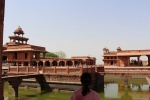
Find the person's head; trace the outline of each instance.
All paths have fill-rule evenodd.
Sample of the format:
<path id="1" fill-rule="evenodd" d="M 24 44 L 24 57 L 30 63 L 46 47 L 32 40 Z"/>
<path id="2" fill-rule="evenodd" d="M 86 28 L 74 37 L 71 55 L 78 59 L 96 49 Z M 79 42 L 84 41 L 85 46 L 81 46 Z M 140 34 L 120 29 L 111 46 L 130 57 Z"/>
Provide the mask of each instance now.
<path id="1" fill-rule="evenodd" d="M 90 91 L 89 87 L 92 81 L 92 77 L 90 73 L 86 72 L 82 74 L 81 77 L 81 82 L 83 87 L 82 94 L 84 96 Z"/>

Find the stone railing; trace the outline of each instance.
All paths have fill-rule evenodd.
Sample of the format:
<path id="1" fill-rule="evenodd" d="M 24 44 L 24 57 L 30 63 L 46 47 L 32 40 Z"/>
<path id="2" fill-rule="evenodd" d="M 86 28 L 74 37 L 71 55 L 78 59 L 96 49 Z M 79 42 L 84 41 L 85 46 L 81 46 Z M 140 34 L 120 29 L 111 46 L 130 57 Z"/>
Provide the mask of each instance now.
<path id="1" fill-rule="evenodd" d="M 113 67 L 115 68 L 111 67 L 106 67 L 104 68 L 105 70 L 105 75 L 114 74 L 112 75 L 123 74 L 137 75 L 150 75 L 150 67 Z"/>
<path id="2" fill-rule="evenodd" d="M 80 75 L 85 72 L 93 73 L 98 72 L 104 72 L 104 67 L 102 66 L 98 66 L 94 65 L 96 66 L 87 66 L 71 67 L 67 66 L 63 67 L 58 66 L 46 67 L 33 67 L 17 66 L 10 66 L 8 69 L 8 73 L 13 74 L 38 74 L 36 73 L 45 74 L 55 75 L 53 74 L 58 75 Z"/>
<path id="3" fill-rule="evenodd" d="M 115 68 L 111 67 L 105 67 L 105 71 L 111 71 L 111 70 L 115 71 L 113 70 L 118 71 L 122 71 L 120 70 L 127 71 L 150 71 L 150 67 L 143 67 L 145 66 L 139 67 L 140 66 L 136 67 L 138 66 L 134 66 L 130 67 L 113 67 Z"/>

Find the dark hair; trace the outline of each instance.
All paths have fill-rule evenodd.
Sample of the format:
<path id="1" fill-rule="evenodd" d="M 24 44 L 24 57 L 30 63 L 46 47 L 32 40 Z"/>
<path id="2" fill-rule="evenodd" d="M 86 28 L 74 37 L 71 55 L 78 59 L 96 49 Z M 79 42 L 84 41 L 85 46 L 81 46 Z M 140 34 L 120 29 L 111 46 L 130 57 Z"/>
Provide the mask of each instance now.
<path id="1" fill-rule="evenodd" d="M 90 85 L 92 81 L 92 77 L 90 73 L 86 72 L 82 74 L 81 77 L 81 82 L 83 87 L 82 94 L 83 96 L 87 95 L 88 91 L 89 93 L 90 91 L 89 85 Z"/>

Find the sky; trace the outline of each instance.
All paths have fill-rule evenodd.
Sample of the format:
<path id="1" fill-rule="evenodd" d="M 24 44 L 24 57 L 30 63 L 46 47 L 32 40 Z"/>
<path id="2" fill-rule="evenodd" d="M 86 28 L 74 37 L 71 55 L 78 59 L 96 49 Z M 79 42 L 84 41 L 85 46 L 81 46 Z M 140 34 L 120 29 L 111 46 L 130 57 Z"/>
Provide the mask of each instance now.
<path id="1" fill-rule="evenodd" d="M 68 59 L 74 56 L 87 56 L 96 57 L 97 61 L 97 64 L 103 64 L 103 48 L 106 47 L 111 51 L 116 51 L 117 46 L 120 46 L 123 50 L 150 49 L 150 0 L 6 0 L 5 7 L 4 33 L 4 44 L 10 41 L 8 36 L 12 36 L 15 29 L 20 25 L 26 35 L 23 36 L 29 38 L 28 43 L 34 45 L 46 47 L 46 51 L 55 52 L 62 51 L 66 53 Z"/>

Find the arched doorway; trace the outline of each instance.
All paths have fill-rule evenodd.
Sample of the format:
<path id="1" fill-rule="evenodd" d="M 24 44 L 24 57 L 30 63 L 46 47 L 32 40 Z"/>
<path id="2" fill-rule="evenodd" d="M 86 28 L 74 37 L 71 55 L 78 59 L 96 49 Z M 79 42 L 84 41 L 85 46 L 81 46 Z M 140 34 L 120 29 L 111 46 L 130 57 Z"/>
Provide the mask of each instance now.
<path id="1" fill-rule="evenodd" d="M 59 66 L 65 66 L 65 62 L 64 61 L 60 61 L 59 64 Z"/>
<path id="2" fill-rule="evenodd" d="M 57 61 L 54 61 L 52 62 L 53 66 L 57 66 Z"/>
<path id="3" fill-rule="evenodd" d="M 69 61 L 67 61 L 67 65 L 70 66 L 74 65 L 73 64 L 71 60 Z"/>
<path id="4" fill-rule="evenodd" d="M 79 66 L 79 62 L 77 61 L 74 62 L 75 66 Z"/>
<path id="5" fill-rule="evenodd" d="M 24 62 L 24 66 L 28 66 L 28 62 Z"/>
<path id="6" fill-rule="evenodd" d="M 45 64 L 46 67 L 50 66 L 50 62 L 48 61 L 46 61 Z"/>
<path id="7" fill-rule="evenodd" d="M 32 64 L 32 66 L 37 66 L 37 62 L 35 60 Z"/>
<path id="8" fill-rule="evenodd" d="M 43 66 L 43 62 L 41 61 L 39 61 L 38 66 L 42 67 Z"/>

